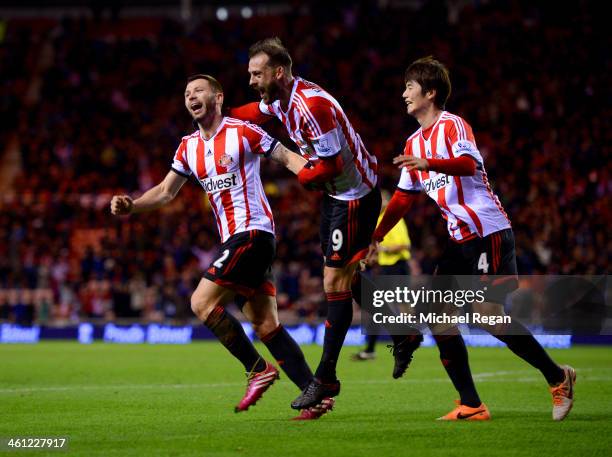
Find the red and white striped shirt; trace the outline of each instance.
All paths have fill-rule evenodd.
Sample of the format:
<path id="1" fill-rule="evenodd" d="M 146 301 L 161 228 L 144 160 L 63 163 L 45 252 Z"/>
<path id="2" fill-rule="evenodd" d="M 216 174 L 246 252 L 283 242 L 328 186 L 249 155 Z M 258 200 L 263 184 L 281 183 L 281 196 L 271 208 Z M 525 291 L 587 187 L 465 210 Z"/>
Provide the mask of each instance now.
<path id="1" fill-rule="evenodd" d="M 302 155 L 309 160 L 334 156 L 340 153 L 343 163 L 343 172 L 326 185 L 326 190 L 333 197 L 340 200 L 354 200 L 365 196 L 377 183 L 377 158 L 367 151 L 360 137 L 352 126 L 337 100 L 317 85 L 295 76 L 288 111 L 283 111 L 279 99 L 268 105 L 261 101 L 259 105 L 260 111 L 265 114 L 278 117 L 285 126 L 291 138 L 299 148 Z"/>
<path id="2" fill-rule="evenodd" d="M 258 126 L 234 118 L 224 117 L 215 134 L 208 140 L 204 139 L 199 130 L 188 136 L 184 136 L 174 156 L 172 170 L 186 177 L 193 173 L 207 194 L 216 220 L 221 242 L 225 242 L 232 235 L 249 230 L 256 229 L 274 233 L 274 225 L 272 213 L 263 188 L 260 176 L 260 156 L 271 151 L 277 142 Z"/>
<path id="3" fill-rule="evenodd" d="M 477 148 L 471 126 L 460 117 L 443 111 L 435 124 L 428 129 L 429 135 L 426 139 L 421 128 L 406 140 L 404 154 L 422 158 L 448 159 L 468 155 L 477 161 L 476 173 L 472 176 L 450 176 L 432 171 L 409 171 L 403 167 L 398 187 L 403 190 L 416 191 L 424 190 L 439 206 L 443 216 L 447 221 L 447 225 L 451 238 L 457 241 L 463 241 L 477 236 L 484 237 L 490 234 L 510 227 L 510 222 L 497 196 L 493 193 L 487 178 L 482 156 Z"/>

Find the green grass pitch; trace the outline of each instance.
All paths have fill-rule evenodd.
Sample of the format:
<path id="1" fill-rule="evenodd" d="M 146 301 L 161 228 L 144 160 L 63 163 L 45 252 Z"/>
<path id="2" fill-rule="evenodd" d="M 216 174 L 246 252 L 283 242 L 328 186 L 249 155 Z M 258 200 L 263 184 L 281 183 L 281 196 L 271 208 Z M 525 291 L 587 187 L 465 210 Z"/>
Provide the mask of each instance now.
<path id="1" fill-rule="evenodd" d="M 317 422 L 290 422 L 294 413 L 288 405 L 298 392 L 285 376 L 266 393 L 255 408 L 237 415 L 232 410 L 244 391 L 245 379 L 240 366 L 219 344 L 208 342 L 181 346 L 123 345 L 47 342 L 36 345 L 0 345 L 0 437 L 23 436 L 69 436 L 69 451 L 8 451 L 6 455 L 143 456 L 376 456 L 543 456 L 570 455 L 581 456 L 612 455 L 612 352 L 609 348 L 581 347 L 550 352 L 557 361 L 573 365 L 578 373 L 575 408 L 564 422 L 551 421 L 551 400 L 541 375 L 504 348 L 470 348 L 470 360 L 480 394 L 492 412 L 492 422 L 442 423 L 434 419 L 451 409 L 455 395 L 433 348 L 421 348 L 405 377 L 398 381 L 391 378 L 392 357 L 380 346 L 376 361 L 350 362 L 349 355 L 356 348 L 344 347 L 338 373 L 344 385 L 334 411 Z M 319 359 L 321 347 L 312 346 L 303 348 L 311 365 Z"/>

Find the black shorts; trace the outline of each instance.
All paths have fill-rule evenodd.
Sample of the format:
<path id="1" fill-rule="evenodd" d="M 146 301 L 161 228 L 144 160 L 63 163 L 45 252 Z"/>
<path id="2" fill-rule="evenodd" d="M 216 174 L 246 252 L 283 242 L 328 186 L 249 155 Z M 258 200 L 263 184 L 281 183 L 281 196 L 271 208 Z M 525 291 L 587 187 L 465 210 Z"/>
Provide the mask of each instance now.
<path id="1" fill-rule="evenodd" d="M 248 298 L 256 294 L 261 294 L 274 296 L 276 292 L 273 281 L 271 266 L 275 256 L 276 245 L 274 235 L 268 232 L 259 230 L 251 230 L 233 235 L 220 246 L 220 256 L 210 264 L 203 276 L 219 285 L 235 291 Z"/>
<path id="2" fill-rule="evenodd" d="M 366 195 L 360 199 L 348 201 L 339 200 L 324 194 L 321 215 L 320 235 L 322 251 L 325 257 L 325 265 L 330 267 L 341 268 L 352 263 L 356 262 L 365 257 L 371 238 L 376 226 L 381 207 L 381 196 L 378 188 L 374 188 Z"/>
<path id="3" fill-rule="evenodd" d="M 470 276 L 474 278 L 473 287 L 482 288 L 486 286 L 487 290 L 486 296 L 487 300 L 497 303 L 503 303 L 507 294 L 518 288 L 517 270 L 514 235 L 511 229 L 505 229 L 491 234 L 483 238 L 477 237 L 461 243 L 449 240 L 446 248 L 436 268 L 435 274 L 441 276 Z"/>

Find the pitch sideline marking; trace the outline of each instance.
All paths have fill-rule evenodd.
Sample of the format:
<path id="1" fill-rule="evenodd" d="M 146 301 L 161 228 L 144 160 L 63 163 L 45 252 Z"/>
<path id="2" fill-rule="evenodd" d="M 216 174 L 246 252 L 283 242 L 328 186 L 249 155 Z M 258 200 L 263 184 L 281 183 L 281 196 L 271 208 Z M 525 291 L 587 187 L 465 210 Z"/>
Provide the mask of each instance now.
<path id="1" fill-rule="evenodd" d="M 0 394 L 11 394 L 45 392 L 62 392 L 84 390 L 111 390 L 134 389 L 193 389 L 216 388 L 244 386 L 244 382 L 228 382 L 226 383 L 177 384 L 130 384 L 108 385 L 83 385 L 61 386 L 38 387 L 24 388 L 10 388 L 0 389 Z M 359 380 L 351 381 L 351 384 L 365 385 L 370 384 L 398 384 L 407 383 L 411 384 L 422 383 L 446 383 L 450 381 L 445 377 L 437 377 L 439 378 L 421 379 L 407 379 L 399 381 L 389 380 Z M 492 378 L 497 378 L 505 376 L 532 372 L 532 370 L 516 370 L 512 371 L 502 371 L 478 373 L 473 375 L 474 380 L 480 382 L 487 382 Z M 495 382 L 533 382 L 540 381 L 542 377 L 520 377 L 522 378 L 502 379 L 495 379 Z M 588 381 L 612 381 L 612 377 L 606 376 L 581 378 L 581 382 Z M 594 370 L 591 368 L 578 369 L 578 373 Z"/>

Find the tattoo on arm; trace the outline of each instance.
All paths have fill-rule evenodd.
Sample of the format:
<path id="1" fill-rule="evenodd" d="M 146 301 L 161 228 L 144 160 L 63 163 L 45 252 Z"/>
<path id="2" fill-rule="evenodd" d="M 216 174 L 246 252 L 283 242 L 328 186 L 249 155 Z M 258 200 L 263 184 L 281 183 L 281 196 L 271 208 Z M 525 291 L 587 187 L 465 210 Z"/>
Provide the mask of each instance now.
<path id="1" fill-rule="evenodd" d="M 288 149 L 279 142 L 274 148 L 271 153 L 269 157 L 273 160 L 281 164 L 290 170 L 292 173 L 297 174 L 304 166 L 308 161 L 301 156 Z"/>
<path id="2" fill-rule="evenodd" d="M 279 141 L 274 147 L 269 156 L 271 159 L 285 166 L 287 165 L 287 158 L 285 153 L 286 149 Z"/>

